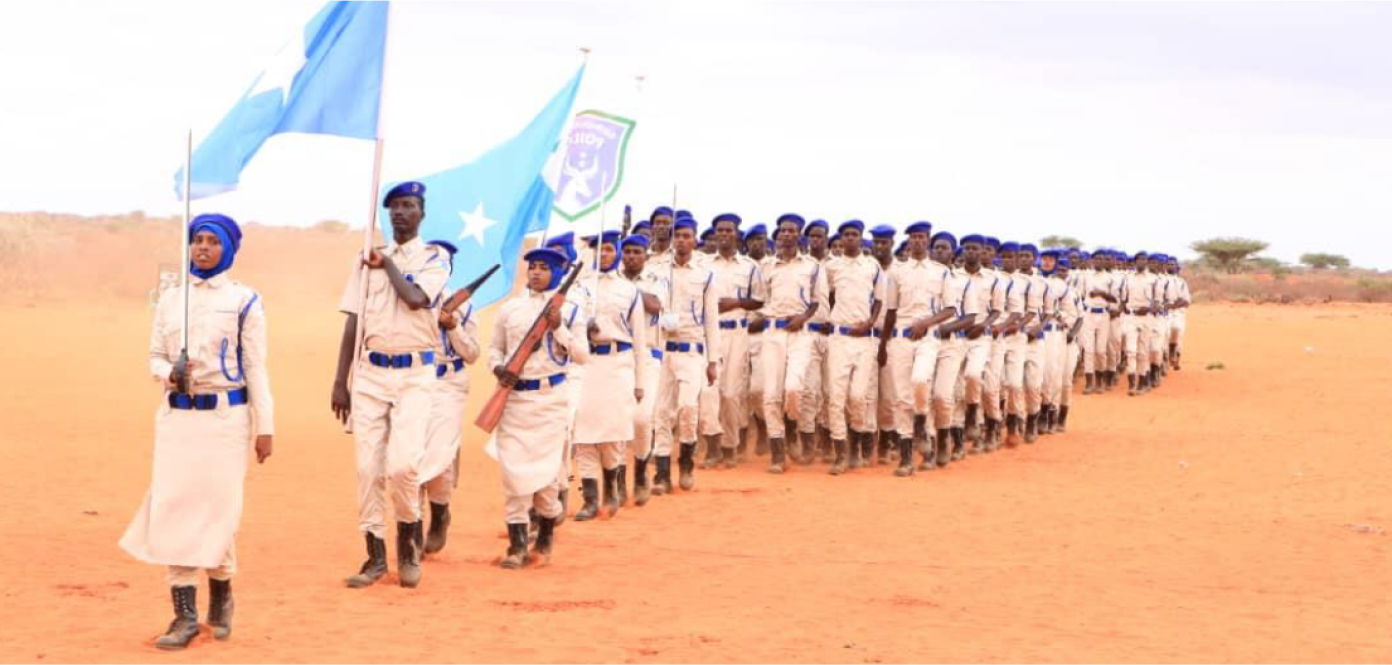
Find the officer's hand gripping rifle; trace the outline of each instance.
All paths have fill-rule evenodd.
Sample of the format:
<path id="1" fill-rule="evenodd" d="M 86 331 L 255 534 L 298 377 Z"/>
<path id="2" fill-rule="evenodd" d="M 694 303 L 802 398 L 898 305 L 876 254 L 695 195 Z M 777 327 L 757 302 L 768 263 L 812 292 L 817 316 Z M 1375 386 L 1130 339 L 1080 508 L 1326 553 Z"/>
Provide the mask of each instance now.
<path id="1" fill-rule="evenodd" d="M 504 366 L 505 371 L 514 376 L 520 376 L 521 371 L 532 353 L 538 348 L 549 329 L 548 316 L 553 309 L 558 309 L 564 304 L 566 294 L 578 277 L 583 264 L 577 263 L 537 316 L 521 343 Z M 482 410 L 475 422 L 480 429 L 490 433 L 495 429 L 502 416 L 502 412 L 512 388 L 500 382 L 494 393 Z M 587 343 L 582 339 L 575 343 Z"/>

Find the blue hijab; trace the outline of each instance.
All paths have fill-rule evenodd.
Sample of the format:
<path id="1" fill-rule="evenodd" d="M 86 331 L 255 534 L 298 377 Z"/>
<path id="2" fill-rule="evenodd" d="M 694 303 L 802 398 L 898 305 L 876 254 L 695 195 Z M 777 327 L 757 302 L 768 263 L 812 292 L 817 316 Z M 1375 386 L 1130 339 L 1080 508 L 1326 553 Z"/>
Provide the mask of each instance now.
<path id="1" fill-rule="evenodd" d="M 190 270 L 193 275 L 206 280 L 224 272 L 232 266 L 242 235 L 239 227 L 235 221 L 229 217 L 221 214 L 200 214 L 190 222 L 188 240 L 191 245 L 196 234 L 202 231 L 212 232 L 219 238 L 223 251 L 219 263 L 211 269 L 206 270 L 199 268 L 190 261 Z"/>

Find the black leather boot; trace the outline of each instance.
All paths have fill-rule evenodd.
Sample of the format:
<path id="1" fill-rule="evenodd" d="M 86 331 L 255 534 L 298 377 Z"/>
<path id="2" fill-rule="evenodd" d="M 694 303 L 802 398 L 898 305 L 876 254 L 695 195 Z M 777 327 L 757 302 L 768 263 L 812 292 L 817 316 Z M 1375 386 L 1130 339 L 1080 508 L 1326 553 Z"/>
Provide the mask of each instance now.
<path id="1" fill-rule="evenodd" d="M 726 468 L 733 468 L 735 464 L 744 462 L 747 457 L 747 448 L 749 429 L 747 426 L 739 430 L 737 444 L 735 448 L 735 455 L 733 460 L 727 458 L 726 463 Z"/>
<path id="2" fill-rule="evenodd" d="M 980 407 L 979 404 L 971 404 L 969 403 L 966 408 L 964 427 L 964 434 L 967 440 L 971 441 L 973 445 L 970 451 L 974 454 L 978 451 L 981 440 L 981 433 L 978 423 L 978 419 Z"/>
<path id="3" fill-rule="evenodd" d="M 442 504 L 430 502 L 431 517 L 428 535 L 424 544 L 424 554 L 434 554 L 444 549 L 447 541 L 447 535 L 451 517 L 448 504 Z"/>
<path id="4" fill-rule="evenodd" d="M 899 464 L 895 472 L 896 477 L 908 477 L 913 475 L 914 471 L 914 465 L 913 461 L 915 444 L 913 438 L 900 438 L 898 442 L 899 458 Z"/>
<path id="5" fill-rule="evenodd" d="M 964 428 L 958 427 L 950 428 L 950 432 L 953 447 L 952 452 L 952 461 L 960 461 L 966 458 L 966 441 Z"/>
<path id="6" fill-rule="evenodd" d="M 619 512 L 620 504 L 618 497 L 617 488 L 618 468 L 603 470 L 603 507 L 608 517 L 612 519 Z"/>
<path id="7" fill-rule="evenodd" d="M 810 465 L 815 461 L 816 455 L 816 432 L 810 433 L 797 432 L 797 439 L 799 442 L 799 453 L 796 460 L 800 465 Z"/>
<path id="8" fill-rule="evenodd" d="M 889 462 L 891 448 L 897 449 L 897 432 L 886 430 L 880 430 L 879 435 L 877 455 L 877 463 L 881 465 L 887 465 Z"/>
<path id="9" fill-rule="evenodd" d="M 1005 446 L 1008 448 L 1014 448 L 1020 444 L 1020 419 L 1018 415 L 1011 414 L 1006 416 L 1006 433 Z"/>
<path id="10" fill-rule="evenodd" d="M 235 606 L 232 595 L 230 580 L 217 580 L 209 578 L 210 601 L 207 616 L 207 622 L 212 631 L 213 637 L 218 640 L 224 640 L 230 637 L 232 618 Z"/>
<path id="11" fill-rule="evenodd" d="M 528 524 L 514 524 L 508 523 L 507 527 L 509 538 L 509 546 L 506 554 L 500 563 L 501 567 L 507 569 L 519 569 L 527 563 Z M 538 529 L 539 534 L 543 524 L 550 523 L 550 528 L 554 530 L 554 520 L 546 520 L 539 518 Z"/>
<path id="12" fill-rule="evenodd" d="M 875 433 L 873 431 L 861 433 L 861 466 L 868 467 L 872 466 L 876 447 L 875 442 L 876 438 Z"/>
<path id="13" fill-rule="evenodd" d="M 1085 374 L 1085 388 L 1083 392 L 1084 395 L 1089 395 L 1093 394 L 1094 390 L 1094 374 Z"/>
<path id="14" fill-rule="evenodd" d="M 762 456 L 769 453 L 769 442 L 767 434 L 767 426 L 764 420 L 759 419 L 755 419 L 757 440 L 756 441 L 756 447 L 755 456 Z"/>
<path id="15" fill-rule="evenodd" d="M 555 519 L 542 517 L 537 537 L 532 552 L 532 557 L 537 565 L 544 565 L 548 563 L 552 552 L 554 537 Z"/>
<path id="16" fill-rule="evenodd" d="M 982 452 L 989 453 L 993 452 L 998 448 L 1000 441 L 1000 433 L 1001 421 L 987 418 L 986 422 L 984 439 L 985 445 Z"/>
<path id="17" fill-rule="evenodd" d="M 672 493 L 671 468 L 671 456 L 656 456 L 655 461 L 655 471 L 652 490 L 652 495 L 659 496 Z"/>
<path id="18" fill-rule="evenodd" d="M 651 494 L 649 487 L 647 473 L 647 468 L 648 460 L 635 458 L 634 465 L 634 500 L 635 506 L 644 506 L 650 498 Z"/>
<path id="19" fill-rule="evenodd" d="M 1037 430 L 1038 414 L 1027 415 L 1025 423 L 1024 440 L 1026 444 L 1031 444 L 1037 440 L 1038 436 Z"/>
<path id="20" fill-rule="evenodd" d="M 939 429 L 936 431 L 935 444 L 935 453 L 933 459 L 934 466 L 939 469 L 947 467 L 952 458 L 951 447 L 951 435 L 949 429 Z"/>
<path id="21" fill-rule="evenodd" d="M 679 459 L 679 487 L 685 491 L 689 491 L 694 487 L 695 453 L 696 443 L 682 443 Z"/>
<path id="22" fill-rule="evenodd" d="M 821 462 L 825 463 L 830 463 L 834 461 L 834 446 L 828 429 L 823 427 L 818 426 L 816 429 L 817 434 L 818 448 L 820 451 Z"/>
<path id="23" fill-rule="evenodd" d="M 705 437 L 707 446 L 705 459 L 700 464 L 700 469 L 710 469 L 718 467 L 724 461 L 723 452 L 721 446 L 721 437 L 717 435 Z"/>
<path id="24" fill-rule="evenodd" d="M 1051 434 L 1051 419 L 1050 415 L 1052 411 L 1052 405 L 1048 404 L 1042 405 L 1037 424 L 1038 434 L 1042 436 Z"/>
<path id="25" fill-rule="evenodd" d="M 1055 432 L 1059 433 L 1066 433 L 1067 421 L 1069 413 L 1070 407 L 1066 405 L 1059 407 Z"/>
<path id="26" fill-rule="evenodd" d="M 580 522 L 593 520 L 597 516 L 598 510 L 598 480 L 585 477 L 582 481 L 581 491 L 582 490 L 583 503 L 582 507 L 574 516 L 575 521 Z"/>
<path id="27" fill-rule="evenodd" d="M 840 475 L 845 472 L 847 461 L 847 442 L 844 440 L 834 440 L 833 445 L 835 456 L 829 472 L 830 475 Z"/>
<path id="28" fill-rule="evenodd" d="M 1138 377 L 1133 374 L 1127 374 L 1128 382 L 1128 396 L 1135 396 L 1139 394 L 1138 389 Z"/>
<path id="29" fill-rule="evenodd" d="M 626 506 L 628 502 L 627 477 L 627 464 L 621 464 L 617 466 L 615 478 L 616 496 L 620 507 Z"/>
<path id="30" fill-rule="evenodd" d="M 862 467 L 861 453 L 863 449 L 862 438 L 862 434 L 854 431 L 848 431 L 846 469 L 857 469 Z"/>
<path id="31" fill-rule="evenodd" d="M 770 438 L 768 442 L 770 450 L 770 464 L 767 471 L 772 474 L 782 474 L 785 470 L 785 441 L 781 438 Z"/>
<path id="32" fill-rule="evenodd" d="M 417 587 L 421 578 L 420 557 L 417 532 L 422 528 L 422 522 L 397 522 L 397 544 L 399 582 L 402 587 L 411 588 Z"/>
<path id="33" fill-rule="evenodd" d="M 155 646 L 160 649 L 171 650 L 184 649 L 199 633 L 198 617 L 195 586 L 175 586 L 170 588 L 175 617 L 164 634 L 155 640 Z"/>
<path id="34" fill-rule="evenodd" d="M 725 447 L 722 452 L 723 462 L 721 467 L 728 470 L 737 468 L 738 464 L 743 458 L 743 453 L 738 451 L 736 447 Z"/>
<path id="35" fill-rule="evenodd" d="M 361 567 L 359 572 L 345 580 L 346 585 L 351 588 L 360 588 L 372 585 L 387 573 L 387 552 L 385 540 L 377 538 L 370 533 L 365 533 L 365 538 L 368 557 Z"/>

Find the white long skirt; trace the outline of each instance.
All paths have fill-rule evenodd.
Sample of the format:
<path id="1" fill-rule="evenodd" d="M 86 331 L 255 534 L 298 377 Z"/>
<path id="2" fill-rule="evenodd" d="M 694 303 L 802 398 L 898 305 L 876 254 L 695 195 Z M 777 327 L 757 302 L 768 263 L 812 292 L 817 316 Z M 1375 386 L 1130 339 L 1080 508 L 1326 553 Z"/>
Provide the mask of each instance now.
<path id="1" fill-rule="evenodd" d="M 157 411 L 155 446 L 151 483 L 142 503 L 119 543 L 122 548 L 137 559 L 153 564 L 207 568 L 215 568 L 222 564 L 238 530 L 243 507 L 243 488 L 251 440 L 251 411 L 246 405 L 231 407 L 224 403 L 212 411 L 176 410 L 165 404 Z"/>
<path id="2" fill-rule="evenodd" d="M 573 442 L 577 444 L 595 444 L 625 441 L 633 437 L 633 426 L 637 405 L 635 398 L 635 356 L 633 350 L 603 355 L 592 354 L 587 363 L 584 389 L 580 392 L 578 409 L 574 427 Z"/>

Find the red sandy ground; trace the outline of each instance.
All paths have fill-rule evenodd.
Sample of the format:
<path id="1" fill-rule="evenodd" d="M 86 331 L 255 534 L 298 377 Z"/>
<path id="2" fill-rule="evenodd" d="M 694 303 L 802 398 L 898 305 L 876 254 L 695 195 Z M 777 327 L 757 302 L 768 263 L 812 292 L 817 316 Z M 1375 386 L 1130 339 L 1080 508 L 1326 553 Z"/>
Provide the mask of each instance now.
<path id="1" fill-rule="evenodd" d="M 334 310 L 354 241 L 351 235 L 254 229 L 234 274 L 262 291 L 270 321 L 272 375 L 278 415 L 275 456 L 247 476 L 234 635 L 224 644 L 203 635 L 186 653 L 165 655 L 150 646 L 171 616 L 162 569 L 133 561 L 115 546 L 148 483 L 156 389 L 145 374 L 150 311 L 137 292 L 154 279 L 153 260 L 121 265 L 89 242 L 67 243 L 44 277 L 49 295 L 0 295 L 0 403 L 6 471 L 0 568 L 5 574 L 0 661 L 376 662 L 449 661 L 781 662 L 1020 661 L 1392 661 L 1392 568 L 1387 562 L 1392 524 L 1392 457 L 1386 454 L 1392 307 L 1347 305 L 1312 307 L 1204 306 L 1193 310 L 1186 368 L 1147 398 L 1077 396 L 1070 432 L 903 481 L 881 466 L 833 479 L 821 464 L 770 477 L 757 459 L 734 471 L 699 472 L 696 491 L 625 509 L 615 520 L 563 525 L 552 566 L 507 572 L 494 565 L 504 547 L 498 474 L 475 431 L 469 431 L 449 548 L 426 564 L 423 586 L 412 591 L 387 583 L 356 592 L 341 585 L 364 556 L 355 525 L 353 443 L 332 420 L 327 401 L 341 318 Z M 471 414 L 493 386 L 476 372 Z M 109 265 L 112 272 L 92 277 L 92 265 Z"/>

